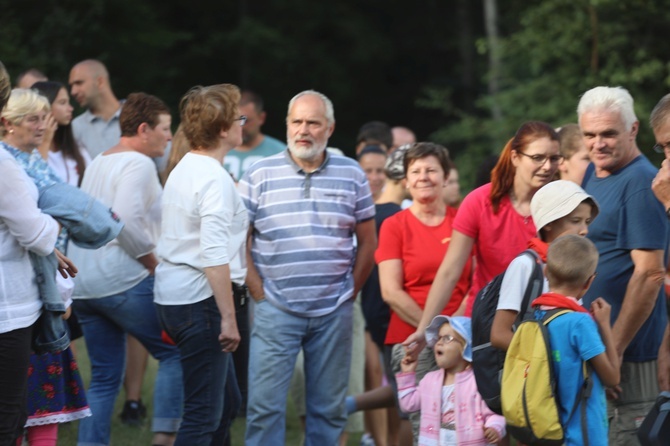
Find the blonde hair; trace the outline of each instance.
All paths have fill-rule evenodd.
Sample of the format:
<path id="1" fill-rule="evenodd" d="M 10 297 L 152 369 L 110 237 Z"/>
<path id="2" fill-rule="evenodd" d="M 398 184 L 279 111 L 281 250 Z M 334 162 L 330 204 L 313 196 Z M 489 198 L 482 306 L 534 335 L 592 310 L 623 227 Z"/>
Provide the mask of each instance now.
<path id="1" fill-rule="evenodd" d="M 575 154 L 581 150 L 584 145 L 582 133 L 578 124 L 570 123 L 562 126 L 558 132 L 560 143 L 560 151 L 566 160 L 568 160 Z"/>
<path id="2" fill-rule="evenodd" d="M 165 168 L 161 175 L 162 184 L 165 185 L 170 174 L 175 167 L 190 150 L 189 142 L 186 138 L 183 131 L 182 125 L 180 124 L 173 136 L 171 148 L 166 167 Z"/>
<path id="3" fill-rule="evenodd" d="M 587 281 L 594 273 L 596 269 L 599 257 L 597 249 L 593 243 L 589 239 L 575 235 L 566 235 L 558 238 L 552 242 L 549 246 L 545 273 L 551 288 L 566 286 L 577 287 L 584 285 Z"/>
<path id="4" fill-rule="evenodd" d="M 180 103 L 181 125 L 186 138 L 189 142 L 191 148 L 200 148 L 207 149 L 214 148 L 217 144 L 220 132 L 228 130 L 238 116 L 236 115 L 240 98 L 240 92 L 237 86 L 230 84 L 219 84 L 206 87 L 200 86 L 194 87 L 185 94 Z"/>
<path id="5" fill-rule="evenodd" d="M 15 125 L 19 124 L 23 120 L 25 116 L 43 111 L 49 112 L 51 108 L 48 99 L 35 91 L 30 89 L 13 89 L 10 94 L 9 98 L 5 107 L 2 111 L 1 116 L 3 120 Z M 3 124 L 0 130 L 0 136 L 6 136 L 7 130 Z"/>
<path id="6" fill-rule="evenodd" d="M 3 109 L 8 99 L 11 90 L 10 77 L 1 61 L 0 64 L 0 111 Z"/>

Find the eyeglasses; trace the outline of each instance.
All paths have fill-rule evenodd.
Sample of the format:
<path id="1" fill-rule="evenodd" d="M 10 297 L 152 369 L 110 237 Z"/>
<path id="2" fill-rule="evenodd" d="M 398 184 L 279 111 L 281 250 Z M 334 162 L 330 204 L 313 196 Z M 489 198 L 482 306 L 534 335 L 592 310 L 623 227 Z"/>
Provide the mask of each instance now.
<path id="1" fill-rule="evenodd" d="M 238 118 L 233 120 L 236 121 L 240 121 L 240 126 L 244 126 L 247 120 L 247 116 L 246 115 L 242 115 Z"/>
<path id="2" fill-rule="evenodd" d="M 670 150 L 670 142 L 665 142 L 667 143 L 658 143 L 653 146 L 653 150 L 657 153 L 661 154 L 665 152 Z"/>
<path id="3" fill-rule="evenodd" d="M 529 155 L 524 153 L 520 151 L 517 151 L 518 154 L 522 155 L 531 159 L 535 164 L 540 165 L 544 165 L 548 158 L 551 164 L 556 164 L 563 160 L 564 156 L 562 155 L 554 155 L 550 156 L 537 154 L 533 155 Z"/>
<path id="4" fill-rule="evenodd" d="M 454 341 L 460 343 L 460 340 L 450 334 L 445 334 L 447 335 L 439 336 L 437 339 L 436 343 L 442 343 L 446 345 Z"/>

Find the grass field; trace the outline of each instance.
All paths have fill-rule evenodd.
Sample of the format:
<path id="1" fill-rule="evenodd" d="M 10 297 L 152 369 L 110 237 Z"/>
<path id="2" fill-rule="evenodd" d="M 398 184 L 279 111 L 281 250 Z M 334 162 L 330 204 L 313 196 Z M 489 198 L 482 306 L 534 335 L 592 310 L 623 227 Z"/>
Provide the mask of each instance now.
<path id="1" fill-rule="evenodd" d="M 147 405 L 148 418 L 142 426 L 132 427 L 122 424 L 119 417 L 124 401 L 124 395 L 122 391 L 116 401 L 115 414 L 112 421 L 112 431 L 111 444 L 115 446 L 144 446 L 151 445 L 152 435 L 150 428 L 150 420 L 153 406 L 151 396 L 158 363 L 150 357 L 143 388 L 143 402 Z M 299 421 L 289 397 L 289 402 L 287 414 L 287 423 L 286 446 L 300 446 L 302 435 Z M 90 365 L 83 338 L 75 341 L 77 359 L 86 387 L 90 381 Z M 60 426 L 57 446 L 76 446 L 77 432 L 77 421 Z M 237 418 L 233 424 L 232 429 L 232 438 L 231 445 L 236 446 L 242 446 L 244 437 L 245 425 L 243 418 Z M 348 446 L 357 446 L 360 441 L 360 434 L 350 436 Z"/>

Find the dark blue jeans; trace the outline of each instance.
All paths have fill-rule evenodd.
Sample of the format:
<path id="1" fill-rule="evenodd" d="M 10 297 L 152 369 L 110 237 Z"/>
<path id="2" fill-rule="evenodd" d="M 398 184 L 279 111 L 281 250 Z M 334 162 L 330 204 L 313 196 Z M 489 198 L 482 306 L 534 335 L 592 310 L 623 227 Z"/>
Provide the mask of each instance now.
<path id="1" fill-rule="evenodd" d="M 180 351 L 184 383 L 184 410 L 183 419 L 177 435 L 175 446 L 209 446 L 214 441 L 224 441 L 228 430 L 240 406 L 241 398 L 230 353 L 222 352 L 218 337 L 220 333 L 221 317 L 214 297 L 193 304 L 168 306 L 156 304 L 159 319 L 164 329 L 177 345 Z"/>

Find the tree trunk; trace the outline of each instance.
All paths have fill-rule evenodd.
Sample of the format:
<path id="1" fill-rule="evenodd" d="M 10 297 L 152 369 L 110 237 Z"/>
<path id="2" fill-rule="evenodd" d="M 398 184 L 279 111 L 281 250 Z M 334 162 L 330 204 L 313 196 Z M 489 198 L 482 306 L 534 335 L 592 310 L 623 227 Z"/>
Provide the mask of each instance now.
<path id="1" fill-rule="evenodd" d="M 458 34 L 459 36 L 459 49 L 461 64 L 461 84 L 464 90 L 462 101 L 465 111 L 469 113 L 474 111 L 475 90 L 476 89 L 474 47 L 473 28 L 470 11 L 471 5 L 471 0 L 458 0 L 457 7 L 457 11 L 459 26 Z"/>
<path id="2" fill-rule="evenodd" d="M 502 121 L 502 112 L 497 100 L 497 95 L 499 91 L 499 82 L 501 61 L 500 57 L 498 27 L 497 24 L 498 17 L 496 0 L 484 0 L 484 6 L 485 24 L 489 53 L 489 74 L 488 87 L 489 93 L 492 99 L 492 104 L 491 108 L 493 120 Z"/>

